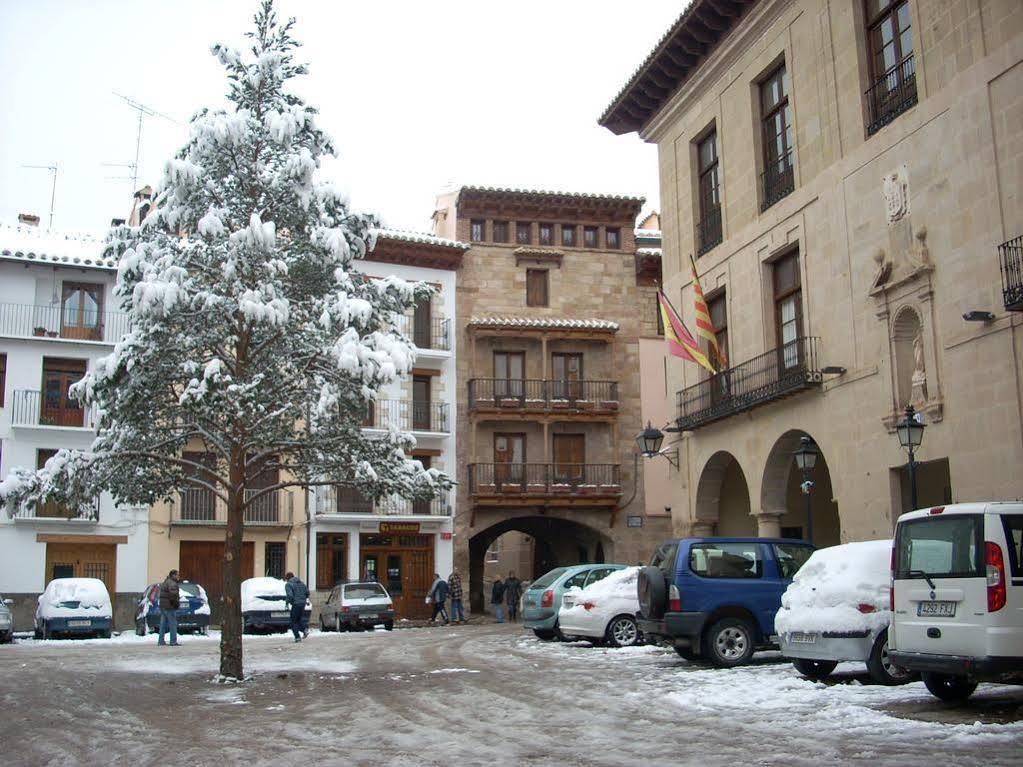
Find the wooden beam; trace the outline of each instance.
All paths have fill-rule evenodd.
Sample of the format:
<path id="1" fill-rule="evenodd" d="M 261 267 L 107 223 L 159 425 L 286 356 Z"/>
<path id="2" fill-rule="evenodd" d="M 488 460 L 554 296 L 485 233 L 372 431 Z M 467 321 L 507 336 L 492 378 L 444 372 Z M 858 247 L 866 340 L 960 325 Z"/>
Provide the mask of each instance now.
<path id="1" fill-rule="evenodd" d="M 701 8 L 695 15 L 698 20 L 707 28 L 720 33 L 726 30 L 730 25 L 728 19 L 721 17 L 711 9 L 707 8 Z"/>
<path id="2" fill-rule="evenodd" d="M 38 533 L 36 538 L 36 542 L 43 543 L 90 544 L 128 544 L 128 536 L 104 535 L 48 534 Z"/>

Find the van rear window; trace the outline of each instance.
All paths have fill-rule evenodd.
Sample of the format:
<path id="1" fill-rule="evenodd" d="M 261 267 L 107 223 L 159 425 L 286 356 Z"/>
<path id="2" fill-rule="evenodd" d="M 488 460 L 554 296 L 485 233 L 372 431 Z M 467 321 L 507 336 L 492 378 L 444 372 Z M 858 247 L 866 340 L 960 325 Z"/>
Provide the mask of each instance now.
<path id="1" fill-rule="evenodd" d="M 1013 577 L 1023 577 L 1023 515 L 1018 514 L 1014 515 L 1002 515 L 1002 520 L 1005 532 L 1006 540 L 1009 550 L 1009 560 Z"/>
<path id="2" fill-rule="evenodd" d="M 952 578 L 985 577 L 983 542 L 983 515 L 950 515 L 921 518 L 902 523 L 898 526 L 896 545 L 896 579 L 905 579 L 931 577 Z"/>

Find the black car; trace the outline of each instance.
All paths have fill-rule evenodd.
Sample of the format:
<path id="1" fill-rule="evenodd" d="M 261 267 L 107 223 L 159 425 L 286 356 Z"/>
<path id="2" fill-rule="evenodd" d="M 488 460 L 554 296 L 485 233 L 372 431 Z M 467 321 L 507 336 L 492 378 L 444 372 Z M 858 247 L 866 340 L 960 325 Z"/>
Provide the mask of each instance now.
<path id="1" fill-rule="evenodd" d="M 210 623 L 210 607 L 205 589 L 199 584 L 183 580 L 179 585 L 179 607 L 177 611 L 177 627 L 179 632 L 193 632 L 206 634 Z M 157 583 L 147 587 L 137 605 L 135 621 L 136 632 L 140 637 L 151 632 L 158 632 L 160 621 L 159 594 L 161 584 Z"/>

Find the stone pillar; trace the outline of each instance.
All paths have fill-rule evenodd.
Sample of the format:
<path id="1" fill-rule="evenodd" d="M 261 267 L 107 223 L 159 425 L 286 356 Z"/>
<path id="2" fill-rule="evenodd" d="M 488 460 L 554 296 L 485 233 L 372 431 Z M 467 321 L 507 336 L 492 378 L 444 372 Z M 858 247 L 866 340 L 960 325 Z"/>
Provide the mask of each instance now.
<path id="1" fill-rule="evenodd" d="M 758 514 L 756 514 L 759 537 L 780 537 L 781 529 L 780 521 L 785 512 L 783 511 L 767 511 L 763 510 Z"/>
<path id="2" fill-rule="evenodd" d="M 693 521 L 691 528 L 691 537 L 712 537 L 714 534 L 714 530 L 715 522 L 712 520 L 698 520 Z"/>

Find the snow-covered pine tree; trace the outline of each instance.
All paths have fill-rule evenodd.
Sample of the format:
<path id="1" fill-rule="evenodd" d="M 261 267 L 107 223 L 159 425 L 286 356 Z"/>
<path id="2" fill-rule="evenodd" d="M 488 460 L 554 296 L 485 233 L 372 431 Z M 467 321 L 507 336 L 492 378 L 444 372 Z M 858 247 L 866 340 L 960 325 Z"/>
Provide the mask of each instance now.
<path id="1" fill-rule="evenodd" d="M 414 439 L 394 430 L 382 438 L 366 437 L 359 427 L 379 387 L 410 371 L 415 356 L 409 340 L 393 329 L 393 319 L 431 292 L 429 286 L 392 279 L 369 281 L 354 270 L 352 262 L 371 247 L 373 218 L 350 212 L 347 201 L 329 184 L 316 179 L 321 157 L 335 153 L 328 138 L 316 125 L 316 111 L 285 88 L 307 69 L 293 60 L 297 44 L 290 34 L 294 19 L 280 24 L 269 0 L 257 12 L 248 54 L 218 44 L 211 49 L 228 72 L 230 109 L 201 111 L 192 118 L 190 141 L 167 165 L 154 212 L 138 227 L 113 230 L 109 249 L 120 259 L 116 291 L 130 315 L 131 331 L 72 391 L 81 402 L 99 407 L 101 429 L 88 452 L 61 451 L 40 471 L 15 470 L 0 486 L 0 499 L 11 506 L 50 498 L 79 507 L 105 489 L 121 504 L 149 504 L 174 497 L 181 488 L 203 488 L 227 506 L 221 676 L 240 680 L 243 675 L 240 603 L 242 535 L 245 510 L 276 490 L 341 482 L 355 486 L 369 497 L 431 498 L 452 485 L 447 477 L 408 458 Z M 279 469 L 280 482 L 268 487 L 253 482 L 261 472 Z M 184 452 L 199 449 L 209 456 L 203 461 L 188 460 Z"/>

